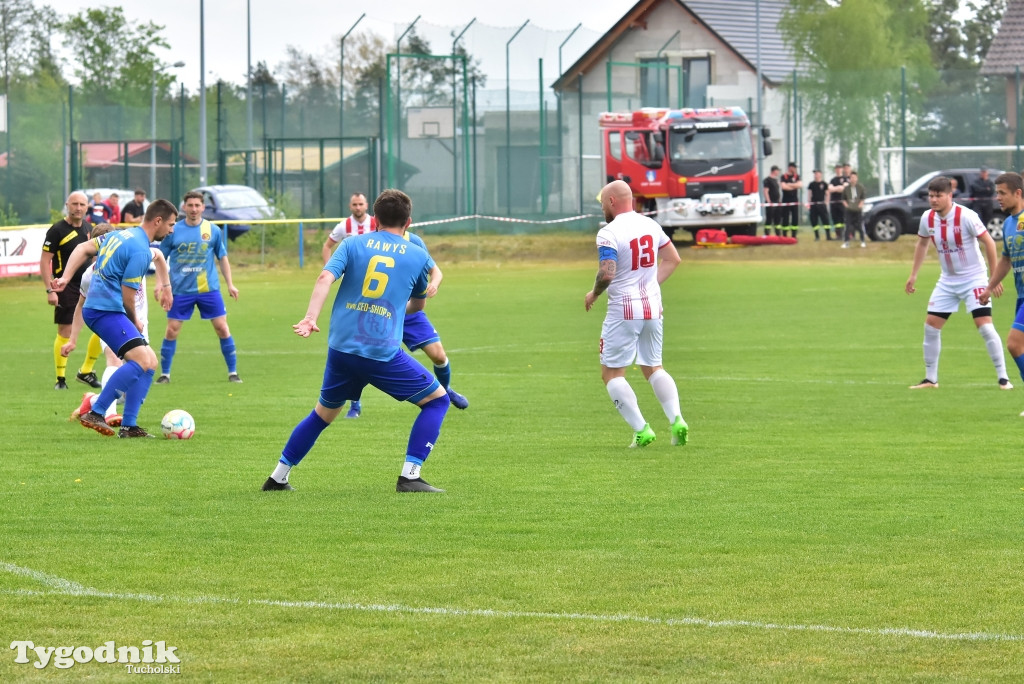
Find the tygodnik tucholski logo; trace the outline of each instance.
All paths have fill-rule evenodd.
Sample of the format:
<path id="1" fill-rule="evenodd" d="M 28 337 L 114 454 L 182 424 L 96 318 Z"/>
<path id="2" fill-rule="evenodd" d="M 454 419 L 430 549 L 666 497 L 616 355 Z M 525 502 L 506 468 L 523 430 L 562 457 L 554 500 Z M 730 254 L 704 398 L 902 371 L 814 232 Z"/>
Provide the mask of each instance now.
<path id="1" fill-rule="evenodd" d="M 94 648 L 89 646 L 37 646 L 31 641 L 12 641 L 10 649 L 16 651 L 15 663 L 22 664 L 32 663 L 35 668 L 43 669 L 52 663 L 56 669 L 64 669 L 93 661 L 100 663 L 115 663 L 123 665 L 129 673 L 156 674 L 181 674 L 180 660 L 175 653 L 177 647 L 167 646 L 165 641 L 143 640 L 140 646 L 117 646 L 114 641 L 108 641 Z"/>

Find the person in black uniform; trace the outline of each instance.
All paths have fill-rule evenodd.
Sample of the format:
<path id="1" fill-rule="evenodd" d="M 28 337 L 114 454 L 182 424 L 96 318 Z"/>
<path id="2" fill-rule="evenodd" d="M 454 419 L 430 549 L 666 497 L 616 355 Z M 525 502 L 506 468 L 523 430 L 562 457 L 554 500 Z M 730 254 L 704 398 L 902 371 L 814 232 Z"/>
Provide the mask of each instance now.
<path id="1" fill-rule="evenodd" d="M 815 240 L 820 241 L 819 226 L 824 228 L 827 240 L 832 241 L 830 218 L 827 199 L 829 184 L 824 181 L 820 170 L 816 169 L 813 172 L 813 180 L 808 186 L 810 207 L 809 212 L 809 221 L 814 231 Z"/>
<path id="2" fill-rule="evenodd" d="M 781 177 L 782 201 L 782 217 L 781 221 L 784 235 L 789 231 L 792 237 L 796 237 L 800 220 L 799 191 L 804 186 L 798 172 L 796 162 L 792 161 L 788 165 L 787 173 Z"/>
<path id="3" fill-rule="evenodd" d="M 972 182 L 969 189 L 969 193 L 972 199 L 972 204 L 971 208 L 978 214 L 984 226 L 988 229 L 991 220 L 993 215 L 993 198 L 995 194 L 995 187 L 993 182 L 989 177 L 989 172 L 986 166 L 981 166 L 979 177 Z"/>
<path id="4" fill-rule="evenodd" d="M 849 179 L 844 170 L 844 165 L 838 162 L 834 168 L 834 175 L 829 184 L 830 211 L 833 229 L 838 240 L 844 228 L 845 221 L 842 194 L 849 183 Z"/>
<path id="5" fill-rule="evenodd" d="M 66 200 L 67 215 L 49 228 L 45 236 L 40 263 L 40 272 L 46 291 L 48 304 L 54 307 L 54 321 L 58 327 L 57 337 L 54 343 L 54 357 L 56 373 L 55 390 L 67 390 L 66 377 L 67 357 L 61 356 L 60 348 L 69 341 L 75 310 L 79 299 L 81 278 L 85 267 L 79 269 L 60 293 L 50 287 L 51 278 L 60 278 L 64 272 L 64 267 L 75 247 L 88 240 L 88 230 L 83 220 L 89 206 L 87 196 L 82 192 L 72 192 Z"/>
<path id="6" fill-rule="evenodd" d="M 763 195 L 765 206 L 765 221 L 764 232 L 765 236 L 770 235 L 773 227 L 776 236 L 780 235 L 781 215 L 781 190 L 779 180 L 781 170 L 777 165 L 773 165 L 770 170 L 770 175 L 763 180 Z"/>

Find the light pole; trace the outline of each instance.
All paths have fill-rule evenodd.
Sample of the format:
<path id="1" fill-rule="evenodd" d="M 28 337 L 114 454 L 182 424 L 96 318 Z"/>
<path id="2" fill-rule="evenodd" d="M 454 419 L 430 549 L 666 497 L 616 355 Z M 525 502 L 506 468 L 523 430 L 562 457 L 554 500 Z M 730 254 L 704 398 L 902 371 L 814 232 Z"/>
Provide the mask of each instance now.
<path id="1" fill-rule="evenodd" d="M 253 126 L 252 81 L 251 46 L 252 42 L 251 17 L 251 2 L 247 0 L 246 4 L 247 16 L 247 91 L 246 95 L 247 111 L 246 121 L 247 125 L 247 146 L 248 150 L 246 154 L 246 185 L 254 186 L 254 160 L 252 153 L 254 142 Z"/>
<path id="2" fill-rule="evenodd" d="M 150 157 L 150 182 L 149 186 L 150 197 L 155 199 L 157 194 L 156 191 L 156 99 L 157 75 L 169 68 L 180 68 L 185 66 L 185 62 L 179 61 L 169 65 L 165 65 L 161 67 L 154 69 L 152 78 L 151 97 L 151 126 Z"/>
<path id="3" fill-rule="evenodd" d="M 207 177 L 207 136 L 206 113 L 205 64 L 205 37 L 204 14 L 204 0 L 200 0 L 200 87 L 199 120 L 199 185 L 206 185 Z"/>

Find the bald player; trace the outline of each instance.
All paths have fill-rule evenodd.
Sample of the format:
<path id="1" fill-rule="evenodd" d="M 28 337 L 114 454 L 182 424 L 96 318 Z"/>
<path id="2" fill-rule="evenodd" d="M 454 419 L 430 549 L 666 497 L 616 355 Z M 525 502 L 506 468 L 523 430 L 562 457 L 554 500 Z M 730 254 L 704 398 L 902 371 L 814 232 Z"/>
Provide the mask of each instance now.
<path id="1" fill-rule="evenodd" d="M 681 415 L 678 391 L 673 378 L 662 368 L 663 314 L 660 286 L 674 271 L 681 261 L 675 246 L 655 221 L 634 211 L 633 194 L 625 182 L 617 180 L 605 185 L 601 194 L 602 206 L 607 223 L 598 233 L 599 268 L 593 289 L 585 294 L 585 307 L 588 312 L 601 294 L 607 290 L 608 306 L 601 333 L 600 356 L 603 382 L 615 406 L 635 433 L 629 447 L 644 447 L 656 440 L 656 435 L 641 413 L 635 393 L 625 377 L 626 370 L 635 361 L 650 384 L 669 422 L 673 445 L 686 445 L 689 427 Z"/>

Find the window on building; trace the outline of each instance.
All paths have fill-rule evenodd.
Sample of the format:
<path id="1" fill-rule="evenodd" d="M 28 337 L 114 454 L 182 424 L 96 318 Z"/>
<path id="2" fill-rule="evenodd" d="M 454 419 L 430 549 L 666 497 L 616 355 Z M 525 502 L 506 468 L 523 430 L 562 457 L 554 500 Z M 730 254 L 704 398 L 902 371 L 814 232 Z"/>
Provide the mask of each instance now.
<path id="1" fill-rule="evenodd" d="M 686 89 L 685 107 L 700 108 L 708 106 L 707 99 L 707 90 L 710 83 L 710 57 L 690 58 L 683 60 Z"/>
<path id="2" fill-rule="evenodd" d="M 640 94 L 642 107 L 669 107 L 668 81 L 668 69 L 661 66 L 640 66 Z M 667 65 L 667 58 L 642 58 L 638 61 L 643 65 L 650 64 Z"/>

